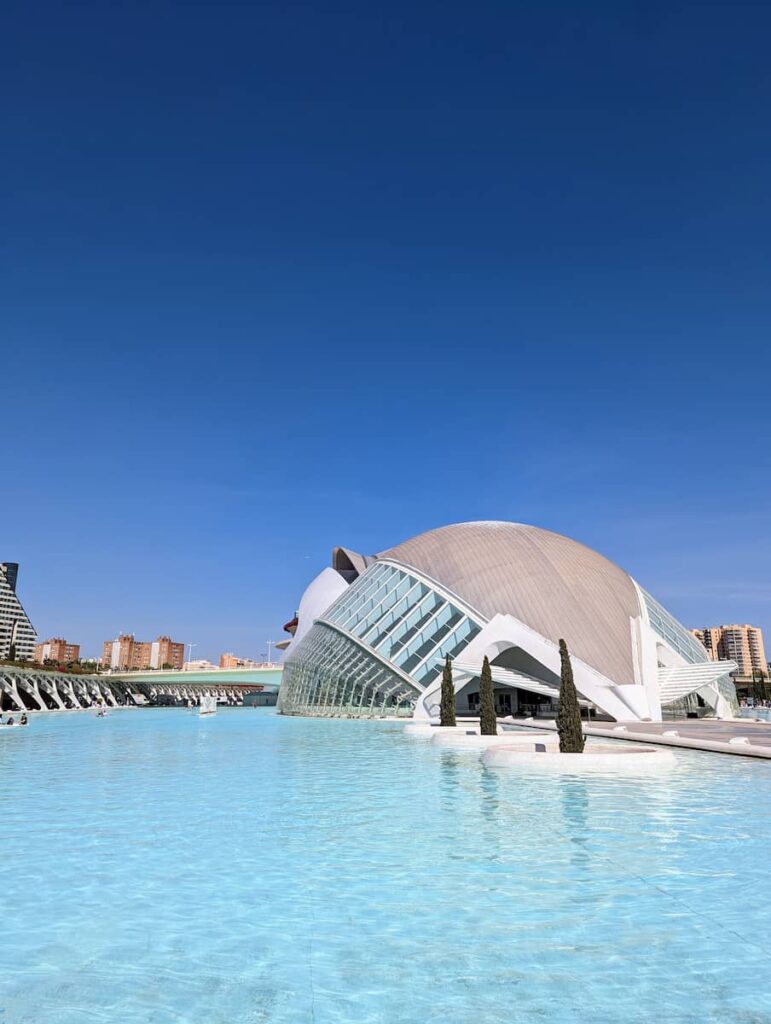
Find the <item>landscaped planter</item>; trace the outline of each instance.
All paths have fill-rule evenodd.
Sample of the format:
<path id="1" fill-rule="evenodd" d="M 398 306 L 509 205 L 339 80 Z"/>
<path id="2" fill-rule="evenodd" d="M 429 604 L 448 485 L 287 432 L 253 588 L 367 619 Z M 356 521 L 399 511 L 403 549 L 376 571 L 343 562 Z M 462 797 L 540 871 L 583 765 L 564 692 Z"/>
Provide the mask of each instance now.
<path id="1" fill-rule="evenodd" d="M 632 746 L 626 743 L 620 744 L 587 744 L 583 753 L 561 753 L 556 745 L 549 746 L 546 751 L 539 751 L 518 745 L 495 745 L 483 753 L 483 761 L 487 766 L 532 769 L 573 774 L 595 773 L 636 774 L 671 768 L 675 763 L 675 757 L 670 750 L 657 747 Z"/>
<path id="2" fill-rule="evenodd" d="M 451 748 L 462 749 L 485 750 L 490 747 L 505 745 L 514 747 L 527 746 L 534 750 L 536 743 L 540 743 L 550 748 L 558 744 L 558 737 L 552 733 L 535 732 L 517 734 L 511 733 L 501 733 L 492 736 L 480 735 L 478 729 L 474 732 L 444 729 L 438 729 L 431 737 L 432 745 Z"/>
<path id="3" fill-rule="evenodd" d="M 440 733 L 444 734 L 449 733 L 464 733 L 467 731 L 474 731 L 478 732 L 478 726 L 470 724 L 451 726 L 440 726 L 436 724 L 428 722 L 410 722 L 404 729 L 405 733 L 414 737 L 431 739 L 436 735 Z"/>

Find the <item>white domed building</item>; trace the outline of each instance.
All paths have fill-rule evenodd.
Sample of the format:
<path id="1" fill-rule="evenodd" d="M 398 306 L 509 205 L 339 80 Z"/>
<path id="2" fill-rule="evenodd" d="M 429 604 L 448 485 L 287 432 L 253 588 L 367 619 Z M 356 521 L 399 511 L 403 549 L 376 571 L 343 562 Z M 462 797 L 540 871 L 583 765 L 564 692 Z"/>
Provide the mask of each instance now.
<path id="1" fill-rule="evenodd" d="M 478 704 L 479 674 L 484 656 L 490 658 L 499 714 L 526 715 L 548 710 L 558 698 L 560 637 L 570 648 L 576 686 L 583 704 L 596 714 L 620 721 L 660 721 L 664 711 L 731 717 L 737 706 L 731 675 L 736 663 L 710 661 L 705 648 L 621 568 L 587 547 L 568 538 L 534 526 L 505 522 L 470 522 L 434 529 L 375 556 L 363 556 L 341 547 L 334 550 L 331 564 L 307 587 L 290 630 L 278 707 L 285 714 L 349 716 L 408 714 L 425 721 L 437 716 L 442 667 L 446 654 L 452 658 L 458 713 L 475 713 Z"/>

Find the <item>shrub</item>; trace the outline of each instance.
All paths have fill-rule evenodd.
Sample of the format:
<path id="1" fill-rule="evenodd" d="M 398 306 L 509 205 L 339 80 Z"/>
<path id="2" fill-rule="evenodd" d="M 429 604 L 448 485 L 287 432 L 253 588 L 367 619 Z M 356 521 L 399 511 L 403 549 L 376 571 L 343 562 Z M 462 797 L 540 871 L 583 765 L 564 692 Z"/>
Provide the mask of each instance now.
<path id="1" fill-rule="evenodd" d="M 559 739 L 560 753 L 583 753 L 585 740 L 583 733 L 580 708 L 577 691 L 574 682 L 571 662 L 566 642 L 560 638 L 559 644 L 561 663 L 560 696 L 560 704 L 556 722 Z"/>
<path id="2" fill-rule="evenodd" d="M 485 656 L 483 664 L 480 681 L 480 735 L 497 735 L 497 725 L 493 684 L 489 660 Z"/>
<path id="3" fill-rule="evenodd" d="M 445 660 L 442 678 L 441 691 L 440 714 L 440 726 L 456 726 L 455 695 L 452 673 L 451 660 L 448 654 Z"/>

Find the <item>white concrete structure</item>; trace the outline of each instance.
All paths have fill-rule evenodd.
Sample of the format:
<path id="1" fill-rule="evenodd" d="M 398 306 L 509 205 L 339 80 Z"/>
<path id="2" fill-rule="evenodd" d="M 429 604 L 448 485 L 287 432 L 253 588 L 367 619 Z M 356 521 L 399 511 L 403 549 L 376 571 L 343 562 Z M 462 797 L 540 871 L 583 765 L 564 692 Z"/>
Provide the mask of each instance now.
<path id="1" fill-rule="evenodd" d="M 636 776 L 673 767 L 676 759 L 671 751 L 656 747 L 587 744 L 583 753 L 560 753 L 556 745 L 540 751 L 524 749 L 521 745 L 515 746 L 496 745 L 485 750 L 481 758 L 486 766 L 550 773 L 583 774 L 605 773 L 614 775 L 631 773 Z"/>
<path id="2" fill-rule="evenodd" d="M 481 735 L 478 730 L 462 732 L 436 728 L 431 737 L 432 746 L 464 750 L 484 751 L 493 746 L 505 746 L 509 749 L 516 748 L 534 751 L 538 746 L 557 748 L 559 741 L 557 734 L 543 732 L 502 732 L 496 735 Z"/>
<path id="3" fill-rule="evenodd" d="M 140 704 L 162 702 L 164 698 L 197 701 L 201 695 L 212 696 L 230 704 L 248 703 L 251 694 L 266 697 L 264 703 L 274 703 L 280 679 L 280 670 L 216 670 L 212 672 L 182 672 L 178 670 L 99 674 L 77 674 L 39 669 L 31 669 L 0 665 L 0 711 L 33 711 L 83 709 L 102 703 L 113 704 Z"/>
<path id="4" fill-rule="evenodd" d="M 375 556 L 361 556 L 341 547 L 334 550 L 332 565 L 313 581 L 300 602 L 296 632 L 288 647 L 278 707 L 283 713 L 366 716 L 404 713 L 427 722 L 438 716 L 441 665 L 448 654 L 452 659 L 459 712 L 476 711 L 479 673 L 484 656 L 490 658 L 499 714 L 531 714 L 557 699 L 560 664 L 558 642 L 563 637 L 569 645 L 576 686 L 584 706 L 620 721 L 661 721 L 662 708 L 728 717 L 736 710 L 735 692 L 729 676 L 736 663 L 710 661 L 704 647 L 622 569 L 587 547 L 558 534 L 527 525 L 502 522 L 479 522 L 451 525 L 428 532 Z"/>

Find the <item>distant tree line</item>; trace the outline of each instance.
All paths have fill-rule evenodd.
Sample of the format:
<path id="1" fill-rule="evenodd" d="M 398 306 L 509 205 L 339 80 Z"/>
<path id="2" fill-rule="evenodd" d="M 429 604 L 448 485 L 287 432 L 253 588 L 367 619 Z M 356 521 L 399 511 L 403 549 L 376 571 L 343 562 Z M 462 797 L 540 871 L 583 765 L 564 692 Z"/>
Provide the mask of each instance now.
<path id="1" fill-rule="evenodd" d="M 753 670 L 752 678 L 752 682 L 748 689 L 752 697 L 757 700 L 766 700 L 771 699 L 771 682 L 764 671 L 760 670 L 756 672 Z"/>
<path id="2" fill-rule="evenodd" d="M 44 659 L 43 663 L 20 659 L 0 659 L 0 665 L 26 669 L 31 669 L 64 673 L 77 675 L 81 674 L 85 675 L 98 673 L 99 667 L 95 661 L 82 661 L 58 662 L 52 659 Z"/>

